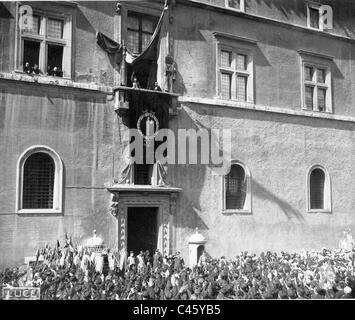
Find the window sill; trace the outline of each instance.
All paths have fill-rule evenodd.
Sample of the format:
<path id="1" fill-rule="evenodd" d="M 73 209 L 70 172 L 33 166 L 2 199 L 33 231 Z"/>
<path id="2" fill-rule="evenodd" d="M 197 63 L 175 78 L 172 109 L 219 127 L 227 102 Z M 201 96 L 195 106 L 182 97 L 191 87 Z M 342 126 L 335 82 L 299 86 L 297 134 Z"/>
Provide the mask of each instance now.
<path id="1" fill-rule="evenodd" d="M 29 75 L 20 71 L 15 71 L 11 73 L 4 73 L 0 72 L 0 79 L 16 81 L 20 81 L 30 83 L 34 83 L 38 84 L 59 86 L 63 87 L 97 91 L 103 92 L 108 94 L 112 94 L 112 87 L 98 85 L 91 83 L 84 83 L 76 82 L 69 78 L 57 77 L 48 76 L 44 75 Z"/>
<path id="2" fill-rule="evenodd" d="M 54 80 L 52 79 L 59 80 L 63 80 L 72 81 L 72 78 L 63 76 L 64 77 L 49 76 L 51 75 L 41 74 L 29 74 L 20 70 L 14 70 L 15 74 L 26 76 L 34 78 L 38 78 L 49 79 Z"/>
<path id="3" fill-rule="evenodd" d="M 333 114 L 333 112 L 331 111 L 324 111 L 314 110 L 310 110 L 304 107 L 302 107 L 302 111 L 308 113 L 313 114 L 311 113 L 322 114 Z"/>
<path id="4" fill-rule="evenodd" d="M 243 9 L 239 9 L 227 6 L 224 7 L 228 10 L 239 12 L 241 13 L 245 13 L 245 10 Z"/>
<path id="5" fill-rule="evenodd" d="M 251 210 L 246 210 L 230 209 L 224 209 L 226 210 L 222 210 L 222 214 L 229 215 L 235 214 L 240 215 L 250 215 L 252 214 Z"/>
<path id="6" fill-rule="evenodd" d="M 320 28 L 310 27 L 312 26 L 307 26 L 307 28 L 314 31 L 318 31 L 323 32 L 324 30 Z"/>
<path id="7" fill-rule="evenodd" d="M 224 99 L 219 96 L 215 97 L 215 99 L 222 102 L 226 102 L 235 103 L 244 104 L 252 106 L 254 105 L 254 101 L 252 100 L 245 101 L 241 100 L 233 99 Z"/>
<path id="8" fill-rule="evenodd" d="M 21 209 L 17 211 L 18 216 L 19 215 L 29 216 L 42 215 L 63 215 L 62 210 L 56 209 Z"/>
<path id="9" fill-rule="evenodd" d="M 310 214 L 330 214 L 332 213 L 331 210 L 327 209 L 309 209 L 308 212 Z"/>

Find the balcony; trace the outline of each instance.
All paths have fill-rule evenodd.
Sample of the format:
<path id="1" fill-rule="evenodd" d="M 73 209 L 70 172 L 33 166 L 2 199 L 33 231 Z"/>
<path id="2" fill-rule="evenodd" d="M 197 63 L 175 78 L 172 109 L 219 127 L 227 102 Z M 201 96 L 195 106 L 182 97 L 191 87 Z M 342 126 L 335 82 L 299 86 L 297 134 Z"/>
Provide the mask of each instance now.
<path id="1" fill-rule="evenodd" d="M 136 110 L 132 110 L 132 100 L 140 100 L 143 104 L 147 102 L 147 107 L 149 107 L 149 103 L 155 111 L 164 113 L 168 111 L 169 118 L 176 116 L 178 111 L 178 100 L 179 94 L 168 92 L 145 89 L 140 88 L 136 88 L 121 86 L 117 86 L 119 87 L 114 88 L 115 106 L 115 112 L 121 117 L 127 117 Z M 161 108 L 167 108 L 167 110 L 158 110 Z"/>

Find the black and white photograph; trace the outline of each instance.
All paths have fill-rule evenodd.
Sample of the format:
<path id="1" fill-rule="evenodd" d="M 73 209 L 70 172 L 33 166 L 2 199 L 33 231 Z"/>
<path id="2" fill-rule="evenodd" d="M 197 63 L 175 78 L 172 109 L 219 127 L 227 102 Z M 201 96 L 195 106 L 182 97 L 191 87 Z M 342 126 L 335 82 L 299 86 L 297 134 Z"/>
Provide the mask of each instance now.
<path id="1" fill-rule="evenodd" d="M 0 300 L 131 300 L 126 319 L 134 319 L 136 315 L 163 318 L 174 315 L 189 318 L 195 315 L 212 317 L 224 314 L 223 303 L 227 300 L 341 300 L 355 298 L 355 0 L 122 0 L 118 1 L 0 1 Z"/>

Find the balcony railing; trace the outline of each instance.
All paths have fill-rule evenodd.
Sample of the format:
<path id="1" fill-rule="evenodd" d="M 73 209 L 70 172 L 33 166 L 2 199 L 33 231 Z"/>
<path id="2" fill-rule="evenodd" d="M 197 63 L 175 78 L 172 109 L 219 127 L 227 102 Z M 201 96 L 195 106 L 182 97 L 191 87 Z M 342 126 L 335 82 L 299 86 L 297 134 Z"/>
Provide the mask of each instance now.
<path id="1" fill-rule="evenodd" d="M 177 116 L 178 106 L 178 100 L 179 94 L 168 92 L 151 90 L 139 88 L 134 88 L 122 86 L 119 86 L 114 89 L 115 103 L 115 109 L 116 113 L 120 116 L 126 116 L 130 107 L 129 105 L 128 96 L 130 94 L 135 94 L 145 93 L 155 95 L 160 95 L 165 98 L 168 97 L 170 98 L 169 109 L 169 117 Z"/>

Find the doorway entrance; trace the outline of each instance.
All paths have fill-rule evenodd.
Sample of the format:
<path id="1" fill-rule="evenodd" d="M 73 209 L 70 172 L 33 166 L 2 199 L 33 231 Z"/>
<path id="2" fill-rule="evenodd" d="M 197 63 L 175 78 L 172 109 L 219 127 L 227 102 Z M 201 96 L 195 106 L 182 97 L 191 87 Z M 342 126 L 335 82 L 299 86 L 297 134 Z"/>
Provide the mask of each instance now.
<path id="1" fill-rule="evenodd" d="M 133 250 L 135 255 L 139 254 L 140 250 L 149 250 L 152 256 L 157 248 L 158 242 L 158 207 L 129 207 L 127 217 L 127 247 L 128 253 Z"/>

